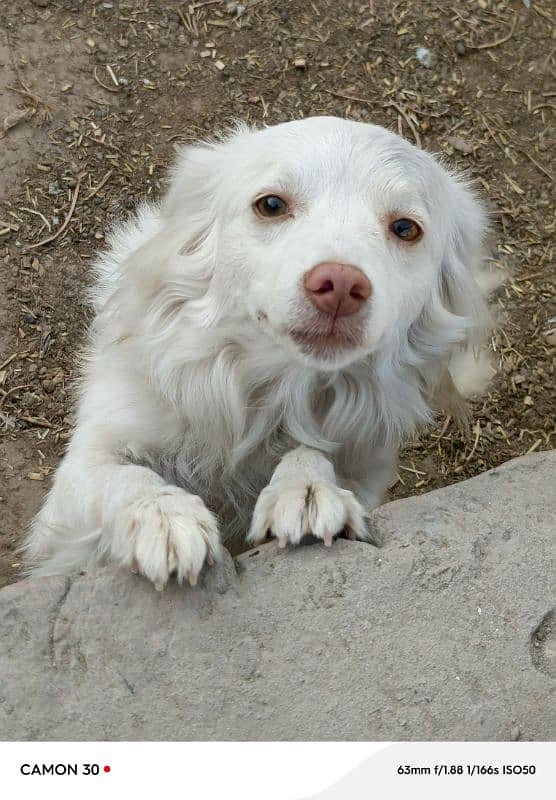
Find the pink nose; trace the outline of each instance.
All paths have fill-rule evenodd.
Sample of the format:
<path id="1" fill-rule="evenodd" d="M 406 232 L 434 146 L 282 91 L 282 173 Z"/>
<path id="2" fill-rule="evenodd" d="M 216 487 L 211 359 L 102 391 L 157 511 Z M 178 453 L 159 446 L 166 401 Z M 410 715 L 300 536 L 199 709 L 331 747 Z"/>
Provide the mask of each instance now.
<path id="1" fill-rule="evenodd" d="M 361 270 L 353 266 L 330 262 L 324 262 L 317 265 L 305 274 L 304 281 L 304 288 L 313 305 L 320 311 L 335 318 L 354 314 L 362 308 L 372 293 L 372 287 L 370 282 Z"/>

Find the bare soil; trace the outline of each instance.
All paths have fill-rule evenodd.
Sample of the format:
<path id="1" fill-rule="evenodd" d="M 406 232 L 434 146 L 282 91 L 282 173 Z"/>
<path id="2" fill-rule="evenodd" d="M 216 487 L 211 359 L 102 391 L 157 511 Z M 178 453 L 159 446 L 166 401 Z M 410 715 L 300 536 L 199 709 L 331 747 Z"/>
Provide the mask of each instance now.
<path id="1" fill-rule="evenodd" d="M 393 498 L 422 492 L 471 476 L 518 455 L 551 447 L 554 430 L 554 353 L 553 258 L 555 222 L 552 189 L 556 92 L 556 49 L 550 2 L 538 0 L 434 2 L 341 0 L 244 0 L 243 4 L 218 0 L 139 0 L 3 0 L 0 31 L 0 585 L 16 580 L 20 564 L 15 550 L 25 527 L 41 503 L 72 426 L 72 382 L 76 369 L 76 354 L 88 319 L 80 297 L 89 280 L 89 263 L 112 220 L 128 213 L 140 199 L 161 193 L 166 166 L 177 143 L 217 132 L 237 118 L 268 124 L 314 114 L 331 114 L 384 124 L 475 176 L 490 202 L 497 227 L 493 257 L 513 274 L 496 298 L 501 326 L 492 341 L 500 371 L 487 396 L 474 404 L 471 429 L 462 433 L 446 418 L 405 448 Z M 417 48 L 426 48 L 423 65 L 417 57 Z"/>

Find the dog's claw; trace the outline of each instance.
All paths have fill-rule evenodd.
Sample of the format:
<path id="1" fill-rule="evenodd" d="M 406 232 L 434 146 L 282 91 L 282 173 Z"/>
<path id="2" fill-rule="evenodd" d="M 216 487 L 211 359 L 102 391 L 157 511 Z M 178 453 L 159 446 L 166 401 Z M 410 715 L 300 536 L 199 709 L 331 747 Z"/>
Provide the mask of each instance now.
<path id="1" fill-rule="evenodd" d="M 283 536 L 285 537 L 278 537 L 278 545 L 279 549 L 285 549 L 287 545 L 287 537 Z"/>
<path id="2" fill-rule="evenodd" d="M 328 533 L 325 533 L 323 538 L 324 544 L 327 547 L 331 547 L 333 542 L 333 534 L 330 532 L 326 532 Z"/>
<path id="3" fill-rule="evenodd" d="M 206 558 L 207 563 L 209 566 L 213 566 L 215 562 L 214 558 L 211 552 L 208 552 Z"/>
<path id="4" fill-rule="evenodd" d="M 355 531 L 349 529 L 346 531 L 346 535 L 349 540 L 355 541 L 357 537 Z"/>
<path id="5" fill-rule="evenodd" d="M 198 578 L 198 575 L 192 570 L 191 569 L 188 573 L 188 581 L 191 587 L 192 587 L 196 586 Z"/>
<path id="6" fill-rule="evenodd" d="M 157 592 L 162 592 L 164 587 L 164 585 L 162 581 L 157 581 L 154 583 L 154 587 Z"/>
<path id="7" fill-rule="evenodd" d="M 131 573 L 134 574 L 138 574 L 139 572 L 139 566 L 136 558 L 133 558 L 131 566 Z"/>

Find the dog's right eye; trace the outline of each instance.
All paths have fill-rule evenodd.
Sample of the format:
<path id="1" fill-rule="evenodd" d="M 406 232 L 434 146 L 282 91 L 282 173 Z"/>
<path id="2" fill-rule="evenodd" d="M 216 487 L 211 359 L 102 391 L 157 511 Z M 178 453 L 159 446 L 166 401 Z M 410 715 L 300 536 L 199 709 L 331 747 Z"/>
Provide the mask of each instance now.
<path id="1" fill-rule="evenodd" d="M 266 218 L 274 218 L 284 216 L 289 213 L 289 206 L 283 199 L 275 195 L 266 195 L 259 198 L 255 201 L 253 206 L 256 213 L 260 216 Z"/>

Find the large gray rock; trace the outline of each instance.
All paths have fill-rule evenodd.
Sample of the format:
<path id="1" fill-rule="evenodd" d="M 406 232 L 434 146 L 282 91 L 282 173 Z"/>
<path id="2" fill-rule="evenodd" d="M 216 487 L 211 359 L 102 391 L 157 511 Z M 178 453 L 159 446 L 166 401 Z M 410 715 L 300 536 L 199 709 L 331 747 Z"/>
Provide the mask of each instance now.
<path id="1" fill-rule="evenodd" d="M 387 504 L 373 513 L 373 523 L 380 548 L 341 539 L 330 549 L 312 545 L 285 552 L 271 543 L 207 572 L 202 585 L 192 590 L 173 587 L 158 595 L 145 580 L 110 567 L 77 579 L 47 578 L 23 581 L 0 591 L 0 738 L 5 739 L 72 740 L 349 739 L 359 740 L 438 739 L 445 740 L 552 739 L 556 733 L 554 615 L 556 453 L 544 453 L 518 459 L 472 480 L 422 496 Z"/>

